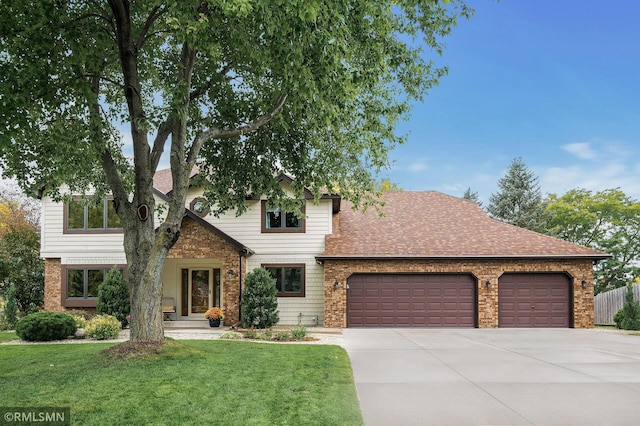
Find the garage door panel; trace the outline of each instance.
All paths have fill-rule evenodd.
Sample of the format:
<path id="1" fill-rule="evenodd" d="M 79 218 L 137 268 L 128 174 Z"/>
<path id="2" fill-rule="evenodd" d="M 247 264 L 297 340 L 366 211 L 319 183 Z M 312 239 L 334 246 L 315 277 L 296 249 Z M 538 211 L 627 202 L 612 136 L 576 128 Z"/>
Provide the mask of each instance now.
<path id="1" fill-rule="evenodd" d="M 474 327 L 476 320 L 476 280 L 469 275 L 453 274 L 446 275 L 428 274 L 362 274 L 350 277 L 348 281 L 349 287 L 347 301 L 347 326 L 352 327 L 374 327 L 379 326 L 386 327 Z"/>
<path id="2" fill-rule="evenodd" d="M 565 274 L 559 273 L 542 273 L 538 274 L 505 274 L 499 280 L 498 301 L 499 323 L 499 327 L 570 327 L 571 304 L 570 283 L 569 279 Z"/>

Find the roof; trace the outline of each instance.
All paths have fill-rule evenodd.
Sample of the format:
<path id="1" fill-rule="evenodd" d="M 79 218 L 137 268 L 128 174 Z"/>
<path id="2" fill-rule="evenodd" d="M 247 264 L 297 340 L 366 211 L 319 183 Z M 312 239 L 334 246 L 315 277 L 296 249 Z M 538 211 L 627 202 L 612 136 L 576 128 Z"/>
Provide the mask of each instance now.
<path id="1" fill-rule="evenodd" d="M 169 195 L 172 190 L 172 179 L 171 168 L 156 171 L 153 178 L 153 186 L 159 196 L 164 195 Z M 320 199 L 328 199 L 332 200 L 332 206 L 334 214 L 340 210 L 341 197 L 336 194 L 330 194 L 329 191 L 323 188 L 323 193 Z M 295 178 L 283 173 L 277 176 L 278 182 L 284 182 L 290 186 Z M 313 195 L 309 189 L 305 188 L 304 193 L 305 199 L 310 200 L 314 198 Z M 190 179 L 194 178 L 199 173 L 199 169 L 196 165 L 192 170 L 190 174 Z M 247 199 L 259 199 L 260 197 L 255 194 L 251 193 L 247 195 Z M 160 197 L 165 199 L 167 197 Z"/>
<path id="2" fill-rule="evenodd" d="M 189 209 L 185 208 L 184 217 L 188 217 L 198 223 L 204 228 L 217 235 L 224 240 L 228 242 L 241 254 L 249 256 L 255 254 L 253 250 L 236 240 L 199 216 Z M 154 187 L 154 194 L 163 200 L 168 201 L 168 196 L 159 189 Z M 169 171 L 168 176 L 169 176 L 168 181 L 171 182 L 171 175 Z M 162 176 L 159 178 L 163 179 L 166 177 Z M 154 185 L 156 180 L 154 176 Z"/>
<path id="3" fill-rule="evenodd" d="M 171 169 L 167 168 L 168 169 L 157 170 L 153 177 L 153 187 L 160 192 L 164 194 L 168 194 L 171 192 L 173 183 Z M 190 178 L 192 178 L 199 173 L 199 169 L 197 166 L 191 169 Z"/>
<path id="4" fill-rule="evenodd" d="M 321 261 L 326 259 L 423 258 L 589 258 L 595 260 L 611 257 L 605 253 L 491 219 L 477 203 L 433 191 L 423 192 L 388 192 L 383 195 L 384 206 L 382 210 L 386 216 L 381 217 L 373 208 L 364 213 L 352 210 L 351 205 L 346 204 L 334 221 L 334 234 L 326 238 L 325 251 L 316 258 Z"/>

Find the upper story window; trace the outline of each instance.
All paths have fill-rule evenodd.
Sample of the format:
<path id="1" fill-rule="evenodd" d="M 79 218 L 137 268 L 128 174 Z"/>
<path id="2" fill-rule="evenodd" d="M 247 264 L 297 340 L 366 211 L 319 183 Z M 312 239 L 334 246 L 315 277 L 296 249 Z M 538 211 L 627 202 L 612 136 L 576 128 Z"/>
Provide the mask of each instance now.
<path id="1" fill-rule="evenodd" d="M 65 219 L 64 233 L 71 233 L 94 232 L 122 232 L 122 228 L 119 217 L 117 215 L 113 203 L 111 199 L 104 199 L 100 202 L 96 204 L 87 202 L 86 200 L 79 199 L 75 199 L 65 205 Z"/>
<path id="2" fill-rule="evenodd" d="M 191 201 L 190 205 L 190 209 L 200 217 L 204 217 L 209 214 L 211 210 L 205 199 L 201 197 L 197 197 Z"/>
<path id="3" fill-rule="evenodd" d="M 262 233 L 305 233 L 305 220 L 296 216 L 294 212 L 283 211 L 279 208 L 273 208 L 267 207 L 267 201 L 262 199 Z M 304 213 L 305 209 L 303 205 L 301 212 Z"/>

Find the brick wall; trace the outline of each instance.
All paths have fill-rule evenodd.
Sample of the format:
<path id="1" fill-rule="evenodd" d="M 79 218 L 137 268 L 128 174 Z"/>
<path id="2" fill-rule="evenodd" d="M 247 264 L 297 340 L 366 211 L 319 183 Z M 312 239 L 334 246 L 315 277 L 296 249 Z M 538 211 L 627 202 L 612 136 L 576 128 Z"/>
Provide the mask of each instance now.
<path id="1" fill-rule="evenodd" d="M 244 256 L 240 257 L 239 253 L 232 244 L 210 231 L 204 228 L 194 220 L 187 217 L 183 220 L 180 237 L 168 255 L 168 259 L 217 259 L 222 262 L 221 273 L 221 284 L 223 297 L 222 306 L 225 315 L 224 324 L 233 324 L 239 321 L 239 300 L 240 290 L 239 281 L 240 267 L 242 271 L 242 281 L 246 273 L 246 260 Z M 232 277 L 228 280 L 227 273 L 230 270 L 234 271 Z"/>
<path id="2" fill-rule="evenodd" d="M 61 295 L 62 289 L 61 264 L 61 258 L 50 258 L 45 260 L 45 272 L 44 295 L 44 309 L 48 311 L 63 311 Z"/>
<path id="3" fill-rule="evenodd" d="M 346 328 L 346 317 L 347 299 L 346 284 L 348 277 L 355 273 L 467 273 L 477 278 L 478 312 L 478 328 L 498 328 L 498 281 L 500 276 L 508 272 L 566 272 L 573 283 L 573 323 L 575 328 L 590 328 L 594 327 L 593 282 L 592 260 L 586 259 L 576 260 L 407 260 L 326 260 L 324 264 L 325 314 L 325 327 Z M 335 279 L 340 283 L 339 290 L 334 289 Z M 584 290 L 580 284 L 584 279 L 588 284 Z M 491 281 L 491 286 L 487 289 L 485 282 Z"/>

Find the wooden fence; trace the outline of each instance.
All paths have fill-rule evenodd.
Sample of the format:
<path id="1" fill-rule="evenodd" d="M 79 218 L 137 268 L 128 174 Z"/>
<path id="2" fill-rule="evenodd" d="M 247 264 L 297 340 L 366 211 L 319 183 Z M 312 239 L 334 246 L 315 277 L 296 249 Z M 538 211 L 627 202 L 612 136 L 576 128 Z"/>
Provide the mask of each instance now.
<path id="1" fill-rule="evenodd" d="M 615 325 L 613 318 L 615 314 L 623 307 L 626 290 L 626 287 L 622 287 L 602 293 L 595 296 L 594 303 L 595 325 Z M 633 284 L 634 300 L 640 300 L 640 284 Z"/>

